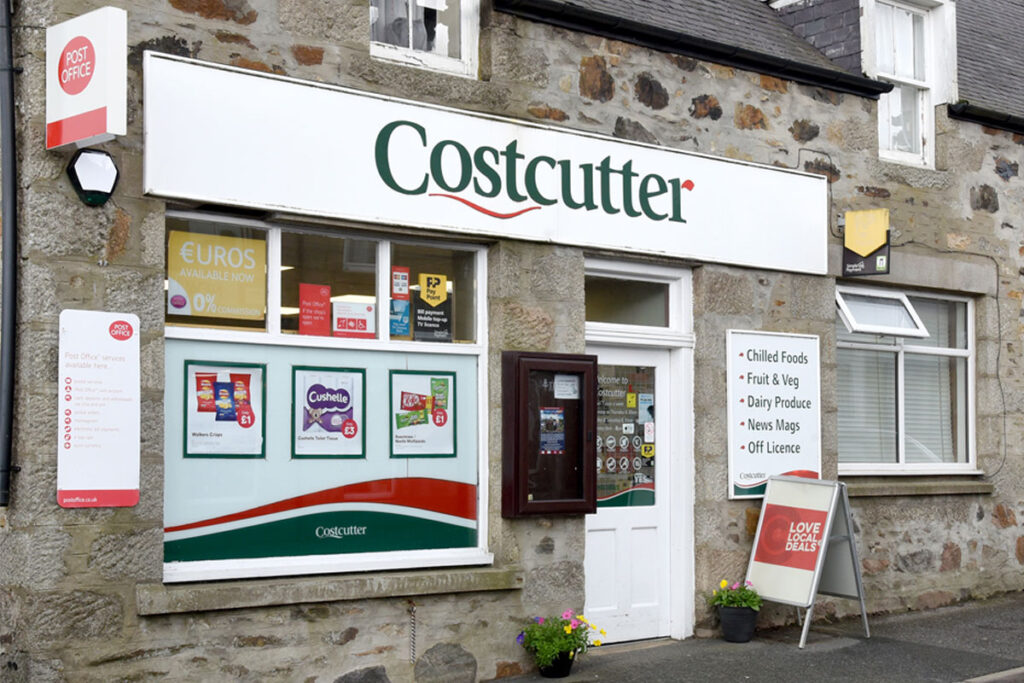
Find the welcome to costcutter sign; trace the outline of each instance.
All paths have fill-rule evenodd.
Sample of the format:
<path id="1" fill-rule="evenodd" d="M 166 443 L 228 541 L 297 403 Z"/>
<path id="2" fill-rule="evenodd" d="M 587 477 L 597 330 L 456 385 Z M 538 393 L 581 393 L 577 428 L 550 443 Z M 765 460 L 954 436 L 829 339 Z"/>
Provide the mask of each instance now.
<path id="1" fill-rule="evenodd" d="M 818 176 L 459 111 L 146 52 L 144 60 L 145 144 L 145 192 L 159 196 L 380 224 L 419 227 L 495 237 L 538 241 L 816 274 L 827 273 L 827 182 Z"/>
<path id="2" fill-rule="evenodd" d="M 46 66 L 46 149 L 52 149 L 75 143 L 81 146 L 105 141 L 126 133 L 127 23 L 127 12 L 119 8 L 105 7 L 48 28 L 46 32 L 47 47 Z"/>

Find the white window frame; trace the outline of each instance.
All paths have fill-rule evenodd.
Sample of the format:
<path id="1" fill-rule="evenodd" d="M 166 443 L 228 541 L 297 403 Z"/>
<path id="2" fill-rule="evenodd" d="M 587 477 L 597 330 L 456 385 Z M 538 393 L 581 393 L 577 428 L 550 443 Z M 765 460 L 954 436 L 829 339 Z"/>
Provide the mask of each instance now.
<path id="1" fill-rule="evenodd" d="M 935 168 L 935 107 L 944 103 L 955 102 L 957 97 L 956 69 L 956 56 L 955 3 L 951 0 L 861 0 L 860 32 L 863 70 L 867 76 L 899 85 L 906 85 L 920 89 L 921 120 L 919 121 L 922 149 L 920 154 L 884 149 L 879 138 L 879 157 L 886 161 L 929 168 Z M 924 19 L 924 59 L 925 79 L 921 81 L 879 72 L 877 60 L 876 29 L 877 7 L 880 3 L 920 14 Z M 881 136 L 881 120 L 876 125 Z"/>
<path id="2" fill-rule="evenodd" d="M 454 58 L 405 47 L 370 40 L 369 44 L 371 57 L 382 60 L 451 74 L 469 78 L 477 78 L 480 0 L 460 0 L 461 21 L 460 32 L 460 58 Z M 367 28 L 369 38 L 370 27 Z"/>
<path id="3" fill-rule="evenodd" d="M 984 474 L 976 466 L 976 348 L 973 299 L 961 296 L 933 294 L 913 291 L 908 293 L 915 297 L 957 302 L 966 304 L 966 349 L 937 348 L 915 344 L 913 338 L 896 337 L 890 344 L 837 341 L 837 348 L 892 353 L 896 355 L 897 394 L 896 399 L 897 463 L 838 463 L 838 471 L 841 476 L 856 475 L 905 475 L 947 475 L 954 474 L 971 475 Z M 905 442 L 905 384 L 904 361 L 907 353 L 918 355 L 965 358 L 967 363 L 966 376 L 966 411 L 965 422 L 968 432 L 966 440 L 966 461 L 955 463 L 906 463 Z M 886 290 L 844 287 L 845 291 L 868 292 L 875 297 L 887 294 Z"/>
<path id="4" fill-rule="evenodd" d="M 630 281 L 651 282 L 668 285 L 668 324 L 664 326 L 652 326 L 586 321 L 585 332 L 588 341 L 609 344 L 621 344 L 640 339 L 645 345 L 686 346 L 692 348 L 694 342 L 693 333 L 692 307 L 684 306 L 683 302 L 691 301 L 692 271 L 646 264 L 587 258 L 585 264 L 585 276 L 622 280 L 625 288 Z"/>
<path id="5" fill-rule="evenodd" d="M 897 291 L 860 288 L 836 285 L 836 301 L 841 319 L 849 332 L 859 332 L 885 335 L 926 338 L 930 335 L 905 293 Z M 886 299 L 900 302 L 914 324 L 913 329 L 875 325 L 857 320 L 844 298 L 844 294 L 881 299 Z"/>
<path id="6" fill-rule="evenodd" d="M 361 339 L 284 334 L 280 327 L 281 299 L 280 285 L 281 235 L 283 231 L 303 232 L 302 226 L 195 211 L 167 211 L 165 218 L 187 219 L 266 230 L 267 258 L 267 297 L 266 330 L 230 330 L 165 324 L 164 338 L 229 343 L 351 350 L 369 350 L 417 354 L 475 356 L 477 360 L 477 403 L 475 407 L 477 424 L 477 545 L 472 548 L 436 549 L 310 556 L 291 556 L 164 563 L 163 579 L 165 583 L 389 570 L 493 564 L 493 555 L 488 548 L 489 479 L 487 349 L 487 262 L 485 246 L 460 242 L 440 245 L 474 254 L 475 281 L 474 342 L 456 343 L 390 340 L 389 306 L 383 304 L 390 292 L 390 247 L 392 243 L 438 248 L 439 242 L 378 235 L 364 236 L 339 229 L 337 236 L 377 240 L 377 339 Z"/>

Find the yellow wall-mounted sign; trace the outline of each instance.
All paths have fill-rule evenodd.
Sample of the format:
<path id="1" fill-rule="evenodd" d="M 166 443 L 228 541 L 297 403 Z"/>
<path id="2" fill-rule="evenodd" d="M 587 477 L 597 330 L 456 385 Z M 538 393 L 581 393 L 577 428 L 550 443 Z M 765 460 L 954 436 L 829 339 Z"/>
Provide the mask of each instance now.
<path id="1" fill-rule="evenodd" d="M 845 235 L 844 246 L 851 251 L 862 257 L 868 256 L 886 244 L 890 218 L 888 209 L 873 209 L 871 210 L 847 211 L 845 215 Z"/>

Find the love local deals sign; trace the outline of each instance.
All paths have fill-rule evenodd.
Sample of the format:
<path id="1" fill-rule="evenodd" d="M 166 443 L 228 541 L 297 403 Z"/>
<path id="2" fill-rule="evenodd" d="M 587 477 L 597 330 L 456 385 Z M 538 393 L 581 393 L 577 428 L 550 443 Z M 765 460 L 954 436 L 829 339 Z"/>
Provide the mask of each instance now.
<path id="1" fill-rule="evenodd" d="M 753 553 L 746 576 L 764 598 L 778 602 L 805 607 L 812 605 L 818 586 L 819 567 L 831 528 L 830 516 L 834 512 L 837 493 L 835 482 L 824 482 L 787 477 L 771 478 L 762 510 Z"/>
<path id="2" fill-rule="evenodd" d="M 81 146 L 102 142 L 126 133 L 127 29 L 127 14 L 124 9 L 105 7 L 48 28 L 46 34 L 46 149 L 52 149 L 75 143 Z"/>
<path id="3" fill-rule="evenodd" d="M 820 477 L 820 381 L 819 340 L 818 336 L 753 331 L 729 330 L 727 338 L 727 377 L 729 440 L 729 497 L 734 499 L 759 497 L 763 495 L 768 478 L 777 475 L 789 475 L 816 479 Z"/>

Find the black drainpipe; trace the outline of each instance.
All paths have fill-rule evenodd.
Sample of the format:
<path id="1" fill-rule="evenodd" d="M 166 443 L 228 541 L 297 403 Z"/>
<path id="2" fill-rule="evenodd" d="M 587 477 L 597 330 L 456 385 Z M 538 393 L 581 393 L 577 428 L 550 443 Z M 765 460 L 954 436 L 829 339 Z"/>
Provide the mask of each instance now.
<path id="1" fill-rule="evenodd" d="M 10 498 L 10 482 L 12 467 L 15 350 L 17 239 L 17 194 L 15 140 L 14 79 L 11 9 L 10 0 L 1 0 L 0 29 L 0 173 L 2 177 L 2 297 L 0 301 L 0 507 L 8 506 Z"/>

